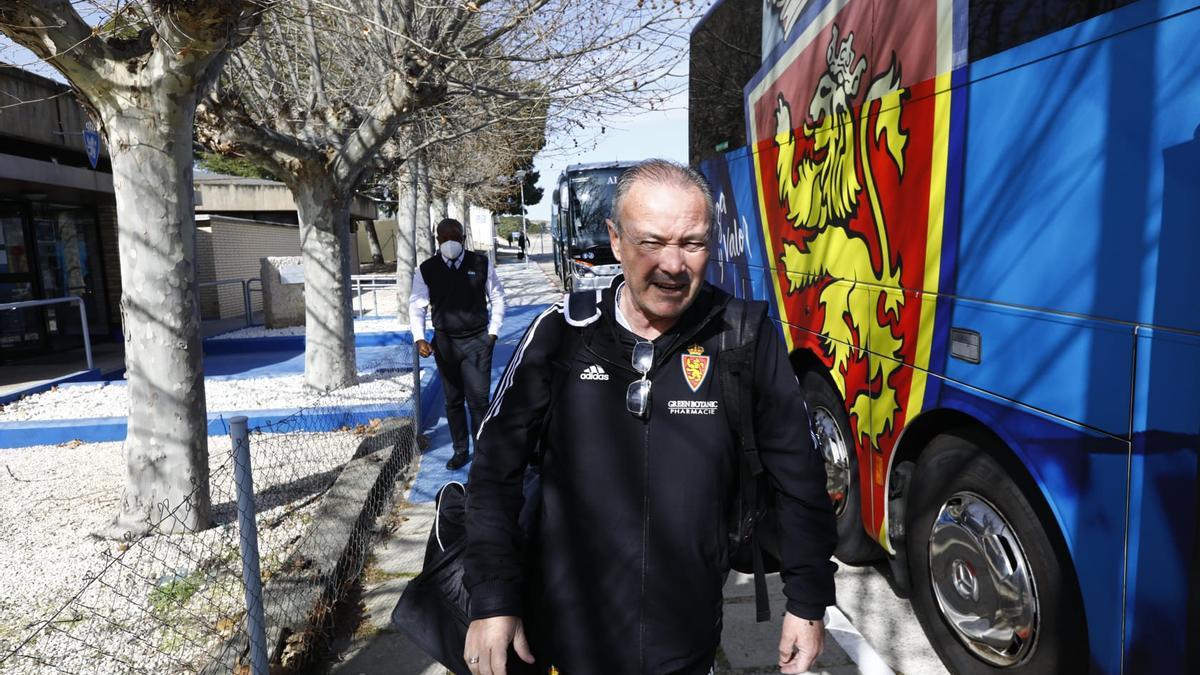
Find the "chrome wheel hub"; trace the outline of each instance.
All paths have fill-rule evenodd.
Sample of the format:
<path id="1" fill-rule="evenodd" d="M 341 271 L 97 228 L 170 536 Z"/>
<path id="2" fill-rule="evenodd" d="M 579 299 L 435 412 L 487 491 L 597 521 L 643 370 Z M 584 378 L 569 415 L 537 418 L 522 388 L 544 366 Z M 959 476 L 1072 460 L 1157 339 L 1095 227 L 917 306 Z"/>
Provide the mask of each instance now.
<path id="1" fill-rule="evenodd" d="M 847 444 L 832 413 L 824 407 L 816 407 L 811 413 L 812 425 L 819 448 L 824 458 L 827 476 L 827 492 L 834 505 L 836 514 L 840 517 L 846 507 L 849 487 L 852 478 Z"/>
<path id="2" fill-rule="evenodd" d="M 1039 616 L 1036 585 L 1025 554 L 1016 534 L 998 510 L 980 495 L 966 491 L 953 494 L 942 507 L 931 528 L 929 546 L 929 567 L 932 585 L 939 610 L 956 636 L 973 654 L 993 666 L 1004 667 L 1020 664 L 1030 658 L 1035 650 Z"/>

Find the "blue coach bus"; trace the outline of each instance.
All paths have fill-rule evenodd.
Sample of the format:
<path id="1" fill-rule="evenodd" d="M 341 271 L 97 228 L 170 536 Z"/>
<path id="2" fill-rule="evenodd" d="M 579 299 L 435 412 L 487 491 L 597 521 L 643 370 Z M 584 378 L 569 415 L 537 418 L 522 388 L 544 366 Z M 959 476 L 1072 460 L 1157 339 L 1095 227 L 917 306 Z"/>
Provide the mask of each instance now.
<path id="1" fill-rule="evenodd" d="M 632 164 L 619 162 L 605 162 L 569 165 L 559 176 L 552 199 L 551 228 L 555 251 L 555 270 L 567 291 L 606 288 L 621 270 L 611 250 L 606 222 L 609 217 L 617 179 L 621 172 Z"/>
<path id="2" fill-rule="evenodd" d="M 852 564 L 885 558 L 944 663 L 955 673 L 1200 673 L 1200 495 L 1196 457 L 1200 448 L 1200 85 L 1200 4 L 1192 0 L 726 0 L 713 7 L 691 34 L 690 159 L 712 181 L 718 203 L 717 243 L 709 278 L 738 296 L 768 300 L 809 400 L 839 520 L 838 558 Z"/>

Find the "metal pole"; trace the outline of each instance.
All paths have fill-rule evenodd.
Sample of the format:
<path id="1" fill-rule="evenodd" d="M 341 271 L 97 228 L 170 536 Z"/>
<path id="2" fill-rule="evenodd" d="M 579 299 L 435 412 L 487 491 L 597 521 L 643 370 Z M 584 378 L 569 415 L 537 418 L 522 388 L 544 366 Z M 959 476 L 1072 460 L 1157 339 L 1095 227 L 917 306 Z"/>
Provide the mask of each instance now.
<path id="1" fill-rule="evenodd" d="M 243 278 L 241 282 L 243 294 L 243 299 L 245 314 L 245 322 L 247 327 L 252 326 L 252 309 L 251 305 L 248 280 Z"/>
<path id="2" fill-rule="evenodd" d="M 93 369 L 93 357 L 90 342 L 90 330 L 88 324 L 85 304 L 82 298 L 75 298 L 78 302 L 80 310 L 82 331 L 84 342 L 87 365 L 88 370 Z"/>
<path id="3" fill-rule="evenodd" d="M 422 335 L 413 335 L 414 346 L 412 351 L 413 357 L 413 409 L 414 413 L 413 426 L 414 439 L 419 437 L 422 431 L 421 418 L 421 376 L 420 355 L 415 344 L 417 340 L 424 338 L 424 327 L 421 326 Z M 418 196 L 419 182 L 418 173 L 415 168 L 410 172 L 411 178 L 412 228 L 413 232 L 412 267 L 414 274 L 419 273 L 419 255 L 418 251 L 419 221 L 418 214 L 419 200 Z"/>
<path id="4" fill-rule="evenodd" d="M 523 244 L 522 251 L 524 258 L 525 265 L 528 266 L 530 262 L 530 258 L 529 243 L 527 231 L 527 222 L 524 201 L 524 183 L 525 173 L 522 171 L 521 182 L 519 188 L 520 192 L 522 227 L 522 240 Z"/>
<path id="5" fill-rule="evenodd" d="M 235 416 L 230 421 L 230 433 L 234 457 L 234 476 L 237 494 L 238 524 L 244 586 L 244 598 L 247 610 L 247 628 L 250 645 L 251 671 L 254 675 L 268 675 L 264 613 L 262 599 L 262 583 L 260 569 L 252 474 L 246 416 Z"/>
<path id="6" fill-rule="evenodd" d="M 492 269 L 496 269 L 496 241 L 495 214 L 492 214 L 491 218 L 490 233 L 491 238 L 488 251 L 489 259 Z"/>

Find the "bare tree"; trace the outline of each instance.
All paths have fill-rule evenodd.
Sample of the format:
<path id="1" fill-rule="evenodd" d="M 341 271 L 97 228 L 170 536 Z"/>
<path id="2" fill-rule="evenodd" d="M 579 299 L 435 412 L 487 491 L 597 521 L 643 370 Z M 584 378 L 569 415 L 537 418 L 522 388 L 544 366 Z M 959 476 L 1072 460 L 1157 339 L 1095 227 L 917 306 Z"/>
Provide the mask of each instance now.
<path id="1" fill-rule="evenodd" d="M 273 14 L 261 26 L 253 44 L 239 51 L 221 84 L 200 106 L 198 138 L 211 150 L 260 161 L 293 190 L 299 210 L 306 288 L 306 382 L 324 390 L 355 382 L 354 353 L 345 250 L 350 197 L 366 176 L 384 166 L 395 167 L 428 146 L 474 133 L 506 119 L 515 104 L 541 101 L 543 121 L 552 107 L 562 119 L 595 116 L 666 99 L 659 84 L 666 68 L 656 48 L 680 36 L 679 28 L 692 10 L 669 2 L 662 6 L 613 0 L 573 3 L 566 0 L 487 0 L 423 4 L 412 0 L 300 0 Z M 447 102 L 478 101 L 482 115 L 457 126 L 447 122 L 459 112 Z M 398 133 L 402 126 L 424 121 L 427 134 Z"/>
<path id="2" fill-rule="evenodd" d="M 207 528 L 209 515 L 207 425 L 195 274 L 193 264 L 195 231 L 192 174 L 192 129 L 197 94 L 218 75 L 230 52 L 244 41 L 259 18 L 263 5 L 247 0 L 113 2 L 111 7 L 60 0 L 6 0 L 0 4 L 0 31 L 50 64 L 71 84 L 101 131 L 111 155 L 117 211 L 122 293 L 121 303 L 130 406 L 125 450 L 127 478 L 121 510 L 110 532 L 142 531 L 173 511 L 176 519 L 161 527 Z"/>

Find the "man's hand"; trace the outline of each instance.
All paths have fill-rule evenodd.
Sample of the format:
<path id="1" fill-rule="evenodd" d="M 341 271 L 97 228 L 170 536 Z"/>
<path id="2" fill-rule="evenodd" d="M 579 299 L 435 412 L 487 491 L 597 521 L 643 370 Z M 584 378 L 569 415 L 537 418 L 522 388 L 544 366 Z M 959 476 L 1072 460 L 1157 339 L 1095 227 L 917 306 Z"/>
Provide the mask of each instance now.
<path id="1" fill-rule="evenodd" d="M 790 613 L 785 613 L 779 646 L 779 662 L 780 672 L 789 675 L 807 672 L 823 649 L 825 632 L 823 621 L 802 619 Z"/>
<path id="2" fill-rule="evenodd" d="M 506 675 L 507 648 L 511 643 L 519 657 L 531 665 L 534 661 L 520 618 L 513 616 L 501 616 L 471 621 L 465 641 L 464 657 L 473 675 Z"/>
<path id="3" fill-rule="evenodd" d="M 428 357 L 434 353 L 434 348 L 429 342 L 423 339 L 418 339 L 415 344 L 416 347 L 421 357 Z"/>

